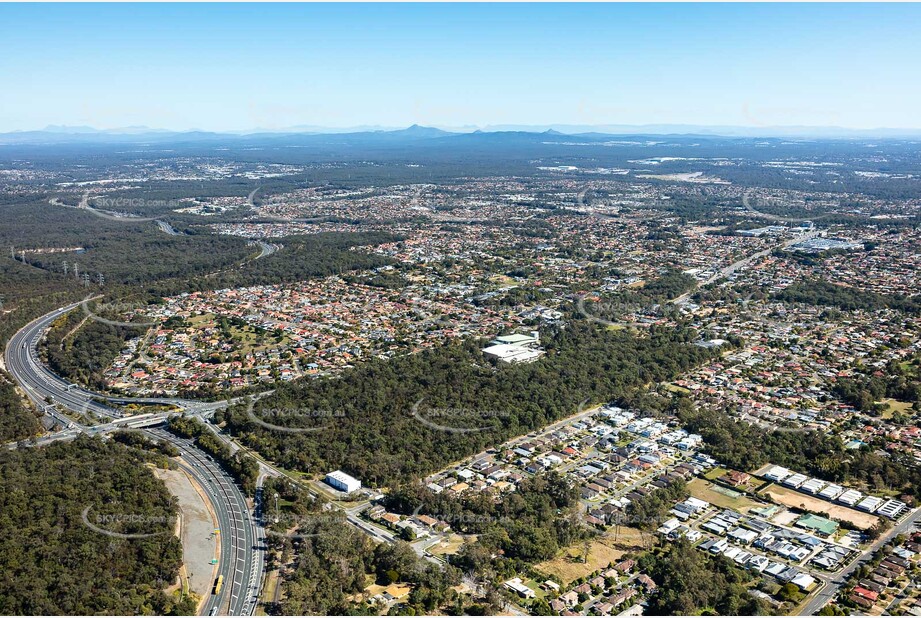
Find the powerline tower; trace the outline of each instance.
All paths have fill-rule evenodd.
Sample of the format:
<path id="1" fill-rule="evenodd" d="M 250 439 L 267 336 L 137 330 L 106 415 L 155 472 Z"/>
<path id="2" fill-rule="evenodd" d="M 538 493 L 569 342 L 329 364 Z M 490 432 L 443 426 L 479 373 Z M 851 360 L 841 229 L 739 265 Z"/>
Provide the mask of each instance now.
<path id="1" fill-rule="evenodd" d="M 62 263 L 64 276 L 66 277 L 68 273 L 68 263 L 65 259 Z"/>
<path id="2" fill-rule="evenodd" d="M 84 272 L 82 278 L 83 276 L 83 283 L 84 287 L 89 287 L 90 277 L 89 273 L 85 272 Z"/>
<path id="3" fill-rule="evenodd" d="M 73 266 L 74 266 L 74 272 L 75 280 L 79 280 L 79 264 L 75 262 Z"/>
<path id="4" fill-rule="evenodd" d="M 102 273 L 98 273 L 97 276 L 97 280 L 98 284 L 100 287 L 104 286 L 105 280 L 104 276 Z"/>

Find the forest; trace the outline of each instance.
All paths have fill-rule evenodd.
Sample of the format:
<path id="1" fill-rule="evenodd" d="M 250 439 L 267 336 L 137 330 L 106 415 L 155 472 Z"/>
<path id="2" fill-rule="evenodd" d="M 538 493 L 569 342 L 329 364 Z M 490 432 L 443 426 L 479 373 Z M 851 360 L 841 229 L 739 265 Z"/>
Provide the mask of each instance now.
<path id="1" fill-rule="evenodd" d="M 830 306 L 845 310 L 861 310 L 872 311 L 882 309 L 894 309 L 913 314 L 921 313 L 921 301 L 916 297 L 908 297 L 882 294 L 835 284 L 821 279 L 814 279 L 793 284 L 774 297 L 785 302 L 801 303 L 822 306 Z"/>
<path id="2" fill-rule="evenodd" d="M 686 403 L 678 406 L 678 417 L 687 429 L 703 436 L 707 452 L 723 464 L 737 470 L 752 471 L 768 463 L 784 466 L 828 481 L 864 486 L 872 491 L 901 490 L 910 495 L 921 497 L 921 472 L 916 465 L 904 465 L 866 447 L 847 450 L 839 437 L 816 431 L 770 430 L 732 418 L 720 412 L 709 410 L 696 410 Z"/>
<path id="3" fill-rule="evenodd" d="M 480 353 L 481 341 L 471 340 L 450 343 L 388 360 L 373 359 L 337 376 L 279 385 L 274 394 L 254 404 L 255 417 L 295 431 L 279 431 L 253 421 L 243 403 L 214 417 L 247 446 L 287 469 L 306 471 L 342 469 L 374 487 L 424 475 L 503 441 L 577 412 L 580 406 L 619 399 L 651 382 L 668 380 L 710 357 L 713 353 L 693 344 L 697 334 L 681 328 L 653 328 L 643 338 L 578 321 L 563 328 L 549 328 L 541 336 L 547 354 L 536 363 L 511 365 L 493 364 Z M 313 411 L 335 411 L 334 420 Z"/>
<path id="4" fill-rule="evenodd" d="M 183 601 L 162 591 L 175 582 L 182 559 L 180 541 L 172 532 L 177 512 L 170 493 L 145 465 L 151 457 L 118 443 L 83 437 L 69 443 L 56 443 L 43 447 L 0 451 L 0 573 L 0 615 L 194 614 L 195 603 L 188 597 Z M 153 534 L 142 538 L 123 539 L 103 534 L 84 524 L 85 520 L 100 528 L 120 533 Z"/>
<path id="5" fill-rule="evenodd" d="M 20 440 L 31 437 L 41 432 L 42 428 L 38 415 L 31 406 L 26 403 L 16 389 L 13 379 L 6 372 L 0 371 L 0 443 Z"/>
<path id="6" fill-rule="evenodd" d="M 748 585 L 755 576 L 748 570 L 739 568 L 723 556 L 712 556 L 695 548 L 686 540 L 682 538 L 654 552 L 649 552 L 640 557 L 638 565 L 641 570 L 648 573 L 658 586 L 658 592 L 649 598 L 645 615 L 768 615 L 769 606 L 749 593 Z"/>

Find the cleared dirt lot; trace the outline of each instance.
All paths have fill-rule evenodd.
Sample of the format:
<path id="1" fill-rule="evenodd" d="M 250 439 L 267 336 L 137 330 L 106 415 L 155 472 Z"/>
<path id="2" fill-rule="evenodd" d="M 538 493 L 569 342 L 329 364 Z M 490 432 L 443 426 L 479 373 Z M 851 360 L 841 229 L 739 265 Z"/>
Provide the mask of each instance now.
<path id="1" fill-rule="evenodd" d="M 451 555 L 456 554 L 464 543 L 465 537 L 457 534 L 450 534 L 445 540 L 428 547 L 428 551 L 434 555 Z M 477 539 L 474 535 L 470 535 L 468 538 L 473 542 Z"/>
<path id="2" fill-rule="evenodd" d="M 196 488 L 193 481 L 182 471 L 155 469 L 153 473 L 165 483 L 168 489 L 177 499 L 181 515 L 181 539 L 183 550 L 183 561 L 186 574 L 189 578 L 191 589 L 203 599 L 210 594 L 211 586 L 215 576 L 216 567 L 211 564 L 211 560 L 217 556 L 217 541 L 212 534 L 216 524 L 204 500 Z"/>
<path id="3" fill-rule="evenodd" d="M 763 495 L 769 496 L 777 502 L 786 506 L 805 509 L 816 514 L 827 513 L 830 518 L 841 521 L 846 521 L 861 529 L 867 529 L 873 526 L 878 520 L 876 516 L 849 508 L 818 498 L 812 497 L 797 491 L 787 488 L 773 485 L 763 491 Z"/>

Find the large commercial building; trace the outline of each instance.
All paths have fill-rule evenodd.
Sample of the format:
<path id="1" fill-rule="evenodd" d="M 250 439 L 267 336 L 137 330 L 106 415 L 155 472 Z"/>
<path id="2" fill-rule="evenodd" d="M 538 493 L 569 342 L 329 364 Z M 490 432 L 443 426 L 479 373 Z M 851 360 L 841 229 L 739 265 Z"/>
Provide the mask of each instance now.
<path id="1" fill-rule="evenodd" d="M 361 488 L 361 483 L 360 481 L 341 471 L 337 470 L 326 474 L 325 481 L 334 488 L 344 492 L 349 493 L 356 491 Z"/>
<path id="2" fill-rule="evenodd" d="M 496 337 L 489 346 L 481 350 L 485 356 L 509 363 L 531 362 L 541 357 L 545 353 L 539 346 L 539 334 L 534 330 L 530 335 L 520 334 L 505 335 Z"/>

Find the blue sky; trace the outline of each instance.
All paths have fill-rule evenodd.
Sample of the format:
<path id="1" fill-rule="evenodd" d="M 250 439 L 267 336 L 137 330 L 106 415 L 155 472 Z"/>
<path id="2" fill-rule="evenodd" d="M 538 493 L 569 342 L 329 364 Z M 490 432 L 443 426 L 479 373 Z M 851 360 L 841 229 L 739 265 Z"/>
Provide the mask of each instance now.
<path id="1" fill-rule="evenodd" d="M 40 128 L 52 123 L 107 128 L 135 125 L 174 129 L 236 130 L 311 125 L 334 126 L 419 124 L 445 126 L 513 124 L 634 124 L 673 123 L 758 126 L 791 125 L 921 128 L 921 5 L 899 4 L 444 4 L 228 5 L 1 4 L 0 13 L 0 131 Z"/>

